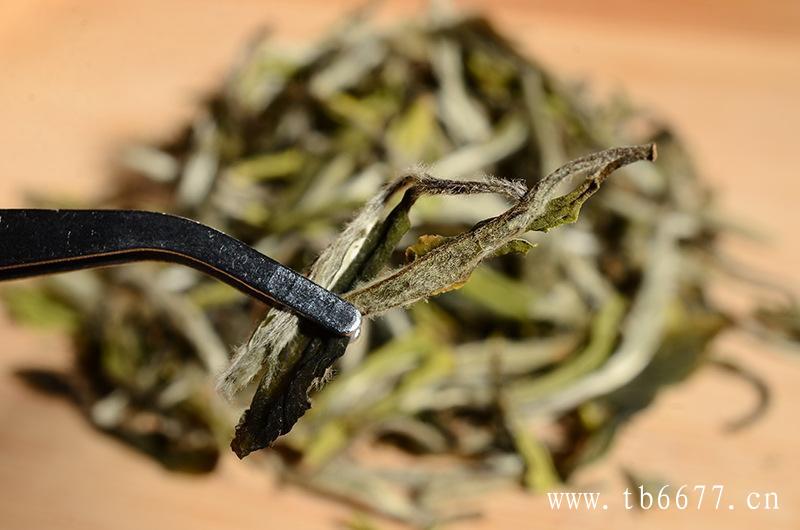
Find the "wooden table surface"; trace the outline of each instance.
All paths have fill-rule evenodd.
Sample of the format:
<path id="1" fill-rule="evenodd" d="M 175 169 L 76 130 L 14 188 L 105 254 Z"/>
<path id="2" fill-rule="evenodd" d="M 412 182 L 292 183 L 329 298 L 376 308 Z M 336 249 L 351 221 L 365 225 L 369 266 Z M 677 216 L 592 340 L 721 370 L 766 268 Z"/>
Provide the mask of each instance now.
<path id="1" fill-rule="evenodd" d="M 732 241 L 730 251 L 796 289 L 800 281 L 800 242 L 796 236 L 800 182 L 796 159 L 800 113 L 800 3 L 795 0 L 666 2 L 546 0 L 496 0 L 483 7 L 500 26 L 546 64 L 569 78 L 587 78 L 601 93 L 623 88 L 636 102 L 656 109 L 688 139 L 704 175 L 718 188 L 721 205 L 772 235 L 770 247 Z M 7 0 L 0 4 L 0 205 L 23 206 L 25 191 L 87 197 L 102 191 L 114 151 L 130 139 L 166 137 L 191 116 L 201 95 L 215 85 L 248 35 L 265 24 L 275 29 L 278 38 L 302 42 L 332 23 L 352 1 L 183 0 L 130 2 L 101 0 Z M 544 498 L 503 491 L 480 500 L 487 517 L 452 527 L 457 529 L 610 528 L 757 528 L 794 529 L 800 527 L 800 435 L 795 408 L 800 401 L 800 359 L 739 335 L 718 342 L 716 350 L 742 362 L 769 382 L 775 399 L 766 417 L 752 428 L 733 435 L 723 433 L 723 424 L 752 405 L 754 398 L 744 384 L 709 368 L 662 395 L 654 406 L 625 429 L 609 458 L 579 474 L 573 487 L 604 491 L 610 500 L 608 512 L 550 511 Z M 144 457 L 92 431 L 68 404 L 30 392 L 11 373 L 22 366 L 61 367 L 71 362 L 67 339 L 17 328 L 0 315 L 0 529 L 137 529 L 332 528 L 352 511 L 294 488 L 281 488 L 267 475 L 228 456 L 212 476 L 190 477 L 168 473 Z M 636 513 L 621 509 L 622 466 L 681 484 L 723 484 L 738 508 Z M 751 491 L 777 491 L 781 509 L 769 512 L 744 510 L 744 496 Z M 381 16 L 384 21 L 413 13 L 421 4 L 389 1 Z"/>

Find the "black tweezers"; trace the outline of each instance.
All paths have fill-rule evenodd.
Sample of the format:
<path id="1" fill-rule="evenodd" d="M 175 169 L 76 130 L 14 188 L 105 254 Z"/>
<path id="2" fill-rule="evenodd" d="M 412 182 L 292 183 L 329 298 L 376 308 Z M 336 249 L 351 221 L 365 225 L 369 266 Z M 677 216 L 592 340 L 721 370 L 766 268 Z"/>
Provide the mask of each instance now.
<path id="1" fill-rule="evenodd" d="M 149 260 L 179 263 L 209 274 L 262 301 L 285 308 L 337 335 L 354 337 L 360 328 L 361 316 L 356 308 L 329 291 L 240 241 L 212 228 L 185 218 L 161 213 L 127 210 L 72 210 L 0 209 L 0 281 L 81 269 Z"/>

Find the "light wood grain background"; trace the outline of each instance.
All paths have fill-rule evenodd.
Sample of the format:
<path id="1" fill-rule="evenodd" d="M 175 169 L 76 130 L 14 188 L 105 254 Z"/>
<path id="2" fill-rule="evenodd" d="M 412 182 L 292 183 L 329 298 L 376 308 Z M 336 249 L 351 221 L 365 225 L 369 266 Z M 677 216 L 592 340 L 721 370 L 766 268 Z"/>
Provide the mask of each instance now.
<path id="1" fill-rule="evenodd" d="M 718 190 L 722 207 L 758 224 L 773 240 L 769 247 L 730 241 L 730 251 L 796 289 L 800 279 L 798 136 L 800 109 L 800 5 L 796 0 L 661 2 L 615 0 L 607 2 L 498 0 L 463 4 L 483 10 L 533 54 L 565 77 L 587 79 L 603 94 L 620 88 L 673 123 L 688 140 L 703 172 Z M 260 26 L 272 27 L 280 39 L 303 42 L 333 22 L 352 1 L 181 0 L 132 2 L 96 0 L 6 0 L 0 4 L 0 206 L 23 206 L 26 190 L 89 197 L 102 191 L 115 148 L 132 138 L 165 138 L 192 114 L 200 97 L 217 83 L 243 42 Z M 747 364 L 770 383 L 775 402 L 765 418 L 751 430 L 725 436 L 722 424 L 752 405 L 753 397 L 744 385 L 710 369 L 662 395 L 654 407 L 627 427 L 609 458 L 578 475 L 575 488 L 601 489 L 610 501 L 608 512 L 581 514 L 549 511 L 544 499 L 506 490 L 479 500 L 486 509 L 486 519 L 453 526 L 458 529 L 609 528 L 800 528 L 800 429 L 796 412 L 800 399 L 800 359 L 738 335 L 717 343 L 717 351 Z M 330 528 L 351 513 L 347 507 L 275 484 L 270 476 L 226 456 L 218 473 L 207 477 L 189 477 L 166 473 L 150 460 L 92 431 L 69 405 L 28 391 L 11 374 L 21 366 L 68 366 L 70 344 L 62 337 L 17 328 L 0 315 L 0 529 L 135 529 Z M 674 484 L 723 484 L 738 509 L 630 514 L 621 508 L 622 466 L 664 478 Z M 748 491 L 777 491 L 781 509 L 775 512 L 749 512 L 742 508 Z M 380 17 L 385 21 L 415 13 L 422 3 L 388 2 Z"/>

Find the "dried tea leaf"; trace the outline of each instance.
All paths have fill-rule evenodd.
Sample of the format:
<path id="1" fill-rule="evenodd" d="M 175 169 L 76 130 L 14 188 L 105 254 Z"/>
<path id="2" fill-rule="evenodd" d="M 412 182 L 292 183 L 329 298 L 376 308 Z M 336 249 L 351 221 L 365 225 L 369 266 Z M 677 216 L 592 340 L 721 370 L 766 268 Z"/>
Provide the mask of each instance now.
<path id="1" fill-rule="evenodd" d="M 498 217 L 485 221 L 466 233 L 449 239 L 430 249 L 415 261 L 389 276 L 347 293 L 343 296 L 368 317 L 439 294 L 462 285 L 478 264 L 532 228 L 543 232 L 564 223 L 574 221 L 580 208 L 612 171 L 632 162 L 655 159 L 654 145 L 612 149 L 583 157 L 558 170 L 543 180 L 541 185 L 526 193 L 517 204 Z M 249 407 L 237 427 L 232 449 L 241 457 L 266 446 L 290 429 L 309 406 L 308 392 L 343 353 L 347 344 L 340 340 L 315 338 L 300 354 L 298 344 L 307 344 L 309 339 L 300 338 L 288 348 L 295 351 L 281 358 L 276 351 L 268 357 L 276 366 L 268 369 Z M 434 193 L 457 194 L 505 190 L 506 186 L 494 180 L 479 182 L 446 181 L 427 177 L 407 177 L 386 188 L 358 215 L 353 223 L 363 223 L 362 219 L 373 219 L 372 206 L 386 201 L 393 191 L 402 187 L 400 183 L 411 185 L 401 203 L 388 217 L 389 227 L 381 226 L 374 232 L 383 236 L 381 241 L 372 242 L 371 256 L 365 260 L 364 251 L 351 265 L 363 262 L 368 275 L 375 274 L 387 259 L 389 253 L 409 227 L 407 213 L 418 196 Z M 560 182 L 580 172 L 590 172 L 589 176 L 571 193 L 558 197 L 551 197 Z M 291 340 L 282 328 L 268 329 L 269 323 L 256 333 L 275 333 L 280 339 L 266 338 L 258 344 L 282 344 L 284 340 Z M 351 274 L 353 283 L 369 279 L 366 274 Z M 315 279 L 313 266 L 311 276 Z"/>
<path id="2" fill-rule="evenodd" d="M 583 203 L 598 190 L 600 185 L 611 172 L 625 165 L 642 160 L 654 160 L 655 148 L 653 144 L 633 147 L 615 148 L 578 159 L 558 169 L 527 193 L 517 204 L 498 217 L 483 222 L 470 231 L 448 240 L 412 263 L 388 276 L 347 293 L 343 296 L 361 311 L 363 316 L 376 316 L 396 307 L 403 307 L 464 284 L 479 263 L 528 231 L 546 231 L 565 223 L 574 222 Z M 565 179 L 586 171 L 590 174 L 573 192 L 554 198 L 556 187 Z"/>
<path id="3" fill-rule="evenodd" d="M 727 422 L 725 430 L 729 432 L 736 432 L 746 428 L 754 424 L 765 415 L 768 409 L 772 398 L 770 389 L 766 382 L 757 374 L 731 359 L 724 359 L 716 358 L 712 360 L 713 365 L 731 375 L 737 376 L 752 387 L 757 398 L 755 406 L 745 414 L 734 420 Z"/>
<path id="4" fill-rule="evenodd" d="M 4 288 L 2 292 L 2 298 L 10 317 L 24 324 L 40 327 L 50 327 L 70 330 L 78 328 L 79 316 L 70 306 L 40 287 L 16 287 Z"/>
<path id="5" fill-rule="evenodd" d="M 488 177 L 480 181 L 452 181 L 434 178 L 424 174 L 408 174 L 385 186 L 357 215 L 311 266 L 308 277 L 324 287 L 340 292 L 349 289 L 353 283 L 370 279 L 380 272 L 394 248 L 410 226 L 407 212 L 421 195 L 457 195 L 481 193 L 495 193 L 517 199 L 522 191 L 517 183 Z M 230 367 L 220 378 L 217 389 L 230 400 L 263 370 L 267 370 L 265 378 L 269 381 L 272 377 L 272 371 L 278 363 L 277 357 L 297 333 L 299 319 L 290 313 L 273 308 L 254 332 L 248 343 L 238 350 Z M 385 207 L 392 197 L 405 190 L 404 200 L 382 222 L 378 223 Z"/>
<path id="6" fill-rule="evenodd" d="M 504 485 L 546 488 L 607 451 L 626 419 L 646 407 L 661 388 L 708 364 L 711 339 L 732 325 L 790 346 L 799 342 L 797 302 L 758 310 L 749 318 L 732 322 L 707 289 L 720 269 L 772 295 L 787 289 L 723 257 L 716 242 L 721 233 L 744 233 L 741 223 L 719 215 L 684 146 L 671 130 L 621 97 L 598 103 L 582 87 L 563 82 L 523 54 L 483 17 L 459 15 L 437 4 L 432 16 L 386 31 L 367 24 L 368 5 L 302 51 L 281 50 L 264 37 L 256 40 L 206 106 L 174 142 L 126 150 L 124 175 L 103 207 L 159 209 L 194 218 L 221 229 L 354 301 L 367 313 L 361 339 L 344 352 L 343 342 L 312 335 L 292 314 L 265 308 L 205 277 L 154 265 L 50 277 L 33 298 L 2 291 L 15 318 L 68 322 L 78 353 L 68 393 L 91 424 L 172 467 L 208 471 L 228 444 L 249 391 L 255 391 L 249 410 L 240 418 L 233 447 L 240 456 L 263 447 L 288 430 L 309 407 L 308 393 L 314 391 L 314 406 L 277 445 L 270 460 L 289 481 L 407 523 L 424 527 L 475 512 L 452 509 L 452 499 Z M 651 156 L 650 143 L 659 144 L 659 161 L 628 166 L 583 207 L 612 169 Z M 371 456 L 386 449 L 406 454 L 398 468 L 374 465 Z M 229 344 L 240 344 L 223 373 Z M 525 176 L 524 182 L 497 179 L 486 175 Z M 471 198 L 420 197 L 481 193 Z M 603 152 L 609 146 L 648 144 Z M 38 205 L 62 207 L 51 199 Z"/>
<path id="7" fill-rule="evenodd" d="M 299 337 L 292 343 L 299 329 L 296 316 L 273 309 L 245 347 L 241 349 L 221 383 L 222 392 L 232 395 L 236 388 L 241 388 L 256 376 L 262 369 L 266 370 L 253 398 L 250 409 L 246 411 L 238 425 L 232 447 L 240 457 L 267 446 L 279 436 L 287 432 L 309 406 L 308 391 L 324 377 L 327 370 L 344 351 L 341 340 Z M 335 241 L 312 266 L 309 276 L 339 293 L 359 281 L 369 280 L 382 269 L 396 245 L 409 228 L 408 212 L 421 195 L 455 195 L 482 193 L 497 193 L 517 198 L 521 190 L 517 184 L 492 178 L 476 181 L 453 181 L 438 179 L 425 175 L 409 174 L 388 185 L 368 203 Z M 382 208 L 394 194 L 405 190 L 403 198 L 382 223 L 377 223 Z M 322 357 L 326 361 L 310 360 L 310 355 Z M 330 265 L 338 262 L 336 270 Z"/>

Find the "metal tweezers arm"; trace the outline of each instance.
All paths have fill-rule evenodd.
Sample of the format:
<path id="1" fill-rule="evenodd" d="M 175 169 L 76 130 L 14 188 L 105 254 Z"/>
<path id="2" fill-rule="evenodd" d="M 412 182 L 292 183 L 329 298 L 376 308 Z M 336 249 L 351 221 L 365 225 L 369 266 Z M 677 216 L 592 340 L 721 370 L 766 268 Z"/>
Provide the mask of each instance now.
<path id="1" fill-rule="evenodd" d="M 0 280 L 19 278 L 145 260 L 165 261 L 186 265 L 211 275 L 264 302 L 284 307 L 338 335 L 353 336 L 360 327 L 361 316 L 357 309 L 331 292 L 230 236 L 192 220 L 162 213 L 122 210 L 68 210 L 0 209 Z"/>

